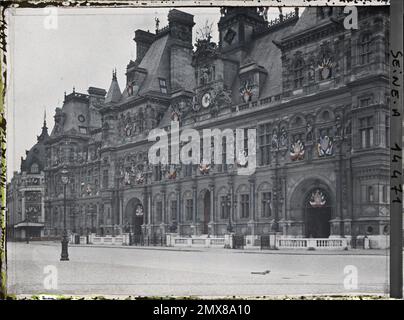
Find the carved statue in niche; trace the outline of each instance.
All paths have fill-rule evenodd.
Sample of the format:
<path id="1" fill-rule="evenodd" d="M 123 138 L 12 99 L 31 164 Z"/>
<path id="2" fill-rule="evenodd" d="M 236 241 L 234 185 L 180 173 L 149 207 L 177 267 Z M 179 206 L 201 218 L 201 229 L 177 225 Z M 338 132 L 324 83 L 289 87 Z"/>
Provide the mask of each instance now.
<path id="1" fill-rule="evenodd" d="M 278 149 L 279 146 L 278 141 L 278 134 L 276 129 L 274 129 L 272 133 L 271 146 L 274 149 Z"/>
<path id="2" fill-rule="evenodd" d="M 287 134 L 285 127 L 282 127 L 280 137 L 280 147 L 286 147 L 288 143 L 288 139 Z"/>
<path id="3" fill-rule="evenodd" d="M 342 122 L 341 115 L 337 115 L 335 121 L 336 119 L 335 130 L 335 136 L 337 137 L 341 137 L 343 133 L 342 132 Z"/>
<path id="4" fill-rule="evenodd" d="M 204 85 L 208 83 L 209 81 L 209 70 L 208 66 L 201 66 L 199 70 L 199 79 L 200 85 Z"/>
<path id="5" fill-rule="evenodd" d="M 311 82 L 315 81 L 315 65 L 313 60 L 311 60 L 308 67 L 308 80 Z"/>
<path id="6" fill-rule="evenodd" d="M 132 119 L 129 112 L 128 112 L 125 118 L 125 136 L 129 137 L 130 136 L 132 135 L 133 129 L 133 124 Z"/>
<path id="7" fill-rule="evenodd" d="M 306 127 L 306 141 L 312 141 L 313 139 L 313 129 L 312 125 L 310 121 L 308 121 Z"/>

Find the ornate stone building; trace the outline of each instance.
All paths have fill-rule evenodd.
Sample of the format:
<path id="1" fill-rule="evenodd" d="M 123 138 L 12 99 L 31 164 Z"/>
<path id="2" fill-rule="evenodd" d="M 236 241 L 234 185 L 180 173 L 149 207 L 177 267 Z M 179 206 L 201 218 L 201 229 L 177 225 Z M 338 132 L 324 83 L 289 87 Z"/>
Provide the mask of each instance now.
<path id="1" fill-rule="evenodd" d="M 388 34 L 388 12 L 382 7 L 359 7 L 359 29 L 348 30 L 343 27 L 343 8 L 305 8 L 300 17 L 297 11 L 267 22 L 265 11 L 254 8 L 221 8 L 219 24 L 219 44 L 213 43 L 208 31 L 192 45 L 193 15 L 174 9 L 168 13 L 169 25 L 152 33 L 141 30 L 135 32 L 137 59 L 129 62 L 126 72 L 127 81 L 121 92 L 114 72 L 109 91 L 91 87 L 86 94 L 74 92 L 65 96 L 63 107 L 56 109 L 55 126 L 46 142 L 46 225 L 50 234 L 61 234 L 63 208 L 63 187 L 59 173 L 65 166 L 70 175 L 67 194 L 68 228 L 78 233 L 114 234 L 131 231 L 137 234 L 149 235 L 175 232 L 184 235 L 224 235 L 231 227 L 236 234 L 258 235 L 276 231 L 284 235 L 320 238 L 365 235 L 381 235 L 388 233 L 389 183 Z M 257 129 L 257 168 L 251 176 L 238 175 L 237 170 L 243 163 L 231 164 L 151 165 L 148 160 L 148 151 L 153 142 L 148 140 L 149 131 L 156 128 L 170 129 L 171 120 L 178 120 L 182 129 Z M 225 147 L 222 156 L 226 158 Z"/>
<path id="2" fill-rule="evenodd" d="M 45 199 L 46 195 L 45 188 L 45 177 L 44 173 L 45 163 L 45 143 L 49 136 L 45 119 L 41 133 L 37 138 L 37 142 L 31 149 L 26 151 L 26 158 L 21 157 L 21 163 L 20 172 L 15 172 L 11 180 L 6 189 L 7 201 L 7 238 L 23 240 L 29 238 L 40 238 L 44 236 L 45 232 Z"/>

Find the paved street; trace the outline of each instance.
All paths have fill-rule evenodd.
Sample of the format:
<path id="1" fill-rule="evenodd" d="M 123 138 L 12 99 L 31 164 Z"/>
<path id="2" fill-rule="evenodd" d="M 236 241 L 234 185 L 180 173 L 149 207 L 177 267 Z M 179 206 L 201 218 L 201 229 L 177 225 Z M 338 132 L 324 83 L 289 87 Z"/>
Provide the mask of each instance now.
<path id="1" fill-rule="evenodd" d="M 245 296 L 319 294 L 341 293 L 339 294 L 360 293 L 385 294 L 388 282 L 388 260 L 385 255 L 386 251 L 361 251 L 354 255 L 352 251 L 332 252 L 317 252 L 302 251 L 297 254 L 287 251 L 247 251 L 223 249 L 187 249 L 142 248 L 69 246 L 70 262 L 59 262 L 61 248 L 59 243 L 28 243 L 8 243 L 8 281 L 10 294 L 54 294 L 142 296 L 187 296 L 191 295 L 202 296 Z M 354 265 L 358 271 L 358 286 L 357 290 L 344 288 L 344 268 L 348 265 Z M 58 289 L 45 289 L 44 284 L 45 277 L 44 268 L 49 265 L 57 268 Z"/>

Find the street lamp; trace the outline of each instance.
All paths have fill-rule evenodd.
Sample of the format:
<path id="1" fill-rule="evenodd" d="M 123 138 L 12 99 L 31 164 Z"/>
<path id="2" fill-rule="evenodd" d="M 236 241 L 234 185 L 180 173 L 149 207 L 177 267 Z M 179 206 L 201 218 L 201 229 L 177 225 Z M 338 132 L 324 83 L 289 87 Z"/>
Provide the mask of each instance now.
<path id="1" fill-rule="evenodd" d="M 233 231 L 233 229 L 231 221 L 231 199 L 229 193 L 226 197 L 226 203 L 228 218 L 228 222 L 227 231 L 230 233 L 234 232 Z"/>
<path id="2" fill-rule="evenodd" d="M 64 166 L 61 172 L 61 180 L 63 184 L 64 200 L 64 212 L 63 221 L 64 227 L 62 239 L 61 244 L 62 244 L 62 248 L 61 257 L 60 261 L 69 261 L 68 252 L 68 239 L 66 225 L 66 188 L 69 181 L 68 172 L 65 166 Z"/>

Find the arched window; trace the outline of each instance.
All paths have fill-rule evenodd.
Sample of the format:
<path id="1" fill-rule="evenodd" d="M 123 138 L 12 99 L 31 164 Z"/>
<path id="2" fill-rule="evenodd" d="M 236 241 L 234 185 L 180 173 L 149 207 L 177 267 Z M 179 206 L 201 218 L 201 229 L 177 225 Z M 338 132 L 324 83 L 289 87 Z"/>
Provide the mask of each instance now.
<path id="1" fill-rule="evenodd" d="M 295 89 L 299 88 L 303 86 L 304 75 L 303 72 L 304 68 L 304 64 L 302 59 L 297 59 L 294 64 L 294 87 Z"/>
<path id="2" fill-rule="evenodd" d="M 370 63 L 371 57 L 371 36 L 368 32 L 361 37 L 360 41 L 359 54 L 359 58 L 360 64 L 366 64 Z"/>

